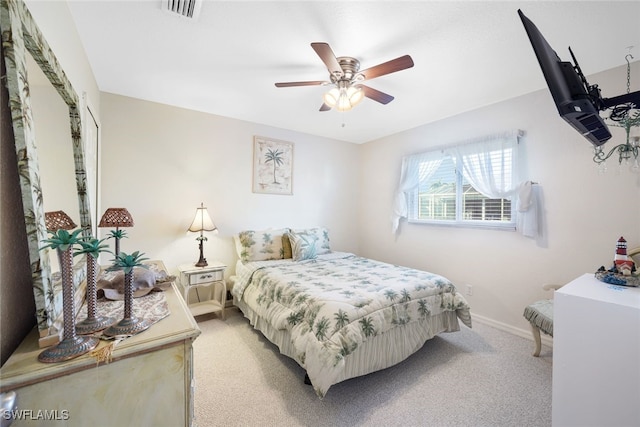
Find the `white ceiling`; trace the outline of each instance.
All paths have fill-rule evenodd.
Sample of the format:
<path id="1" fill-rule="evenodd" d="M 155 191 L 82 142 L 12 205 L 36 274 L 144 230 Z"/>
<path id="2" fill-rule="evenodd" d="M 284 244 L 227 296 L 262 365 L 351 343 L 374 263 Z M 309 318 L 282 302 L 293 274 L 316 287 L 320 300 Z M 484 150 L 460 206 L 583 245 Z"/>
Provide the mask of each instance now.
<path id="1" fill-rule="evenodd" d="M 355 143 L 365 142 L 547 87 L 517 12 L 519 7 L 536 25 L 563 60 L 571 59 L 567 47 L 571 46 L 586 76 L 624 64 L 629 45 L 637 61 L 640 57 L 640 1 L 528 1 L 375 1 L 204 1 L 198 20 L 189 20 L 161 10 L 161 0 L 130 1 L 70 0 L 69 5 L 101 91 L 147 100 Z M 326 67 L 310 46 L 310 42 L 328 42 L 337 56 L 353 56 L 361 61 L 361 70 L 409 53 L 414 60 L 415 67 L 368 81 L 369 86 L 395 96 L 395 100 L 385 106 L 367 98 L 350 112 L 319 112 L 325 86 L 275 88 L 275 82 L 329 79 Z"/>

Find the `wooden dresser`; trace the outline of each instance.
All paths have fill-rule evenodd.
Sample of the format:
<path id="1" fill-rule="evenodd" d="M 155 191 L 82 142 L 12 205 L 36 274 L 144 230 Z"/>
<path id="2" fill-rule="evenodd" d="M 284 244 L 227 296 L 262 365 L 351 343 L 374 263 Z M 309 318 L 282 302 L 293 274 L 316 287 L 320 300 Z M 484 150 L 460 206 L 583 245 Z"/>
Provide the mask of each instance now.
<path id="1" fill-rule="evenodd" d="M 190 426 L 193 418 L 193 355 L 192 342 L 201 334 L 198 327 L 174 282 L 164 293 L 170 315 L 153 324 L 148 330 L 120 342 L 113 350 L 111 363 L 97 363 L 95 358 L 88 354 L 65 362 L 47 364 L 38 362 L 37 358 L 42 349 L 38 347 L 38 332 L 34 329 L 0 369 L 0 392 L 16 391 L 17 395 L 17 415 L 24 419 L 14 421 L 15 426 L 172 426 Z M 98 349 L 108 345 L 108 341 L 101 341 Z"/>

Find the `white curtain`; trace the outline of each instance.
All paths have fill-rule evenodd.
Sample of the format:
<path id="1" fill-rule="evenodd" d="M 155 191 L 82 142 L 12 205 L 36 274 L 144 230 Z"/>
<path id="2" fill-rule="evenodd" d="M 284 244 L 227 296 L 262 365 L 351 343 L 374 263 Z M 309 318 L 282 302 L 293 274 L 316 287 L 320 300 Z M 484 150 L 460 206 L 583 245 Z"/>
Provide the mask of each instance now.
<path id="1" fill-rule="evenodd" d="M 511 132 L 506 134 L 493 136 L 455 147 L 451 150 L 456 163 L 461 163 L 463 175 L 475 189 L 485 196 L 492 199 L 510 198 L 516 191 L 519 184 L 511 173 L 512 169 L 512 164 L 517 165 L 517 155 L 518 133 Z"/>
<path id="2" fill-rule="evenodd" d="M 392 216 L 392 232 L 396 233 L 401 218 L 407 218 L 408 214 L 408 198 L 410 193 L 416 190 L 420 182 L 428 179 L 438 170 L 443 158 L 443 154 L 439 151 L 434 151 L 414 155 L 406 156 L 402 159 L 401 175 L 400 182 L 394 200 Z"/>

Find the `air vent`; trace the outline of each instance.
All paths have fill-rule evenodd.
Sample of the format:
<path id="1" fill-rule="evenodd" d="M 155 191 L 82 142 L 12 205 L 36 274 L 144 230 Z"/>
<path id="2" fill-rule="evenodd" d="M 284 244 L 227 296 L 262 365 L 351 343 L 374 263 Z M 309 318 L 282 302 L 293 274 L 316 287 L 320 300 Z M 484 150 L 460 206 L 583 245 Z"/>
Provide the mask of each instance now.
<path id="1" fill-rule="evenodd" d="M 170 13 L 178 15 L 185 18 L 192 19 L 197 19 L 199 15 L 201 6 L 202 4 L 202 0 L 162 0 L 162 9 Z"/>

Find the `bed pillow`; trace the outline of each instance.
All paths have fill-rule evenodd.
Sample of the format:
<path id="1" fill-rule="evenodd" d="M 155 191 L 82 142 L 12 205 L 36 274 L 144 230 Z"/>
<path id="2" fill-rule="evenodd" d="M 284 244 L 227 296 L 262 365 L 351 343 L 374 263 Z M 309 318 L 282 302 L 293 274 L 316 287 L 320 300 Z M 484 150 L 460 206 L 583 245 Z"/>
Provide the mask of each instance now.
<path id="1" fill-rule="evenodd" d="M 331 252 L 329 234 L 328 229 L 324 227 L 315 227 L 313 228 L 305 229 L 291 230 L 297 233 L 307 233 L 315 235 L 317 239 L 316 247 L 317 251 L 317 255 L 325 254 Z"/>
<path id="2" fill-rule="evenodd" d="M 234 236 L 236 250 L 240 259 L 244 262 L 283 259 L 284 255 L 283 241 L 282 236 L 290 230 L 288 228 L 276 229 L 271 228 L 263 230 L 244 230 Z"/>
<path id="3" fill-rule="evenodd" d="M 292 231 L 288 235 L 291 245 L 293 261 L 299 261 L 311 259 L 315 259 L 317 256 L 317 248 L 318 238 L 314 233 L 306 232 L 297 232 Z"/>

